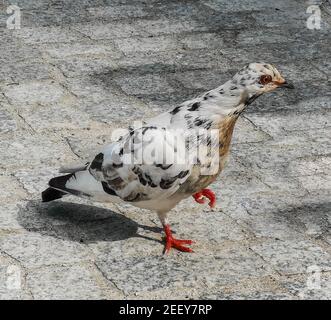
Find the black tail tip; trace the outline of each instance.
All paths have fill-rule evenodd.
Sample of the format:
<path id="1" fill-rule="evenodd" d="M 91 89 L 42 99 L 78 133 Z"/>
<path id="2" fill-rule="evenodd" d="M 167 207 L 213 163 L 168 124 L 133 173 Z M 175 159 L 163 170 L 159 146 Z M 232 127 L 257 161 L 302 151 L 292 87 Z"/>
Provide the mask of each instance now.
<path id="1" fill-rule="evenodd" d="M 42 192 L 42 202 L 49 202 L 63 197 L 66 193 L 63 192 L 52 188 L 48 188 Z"/>

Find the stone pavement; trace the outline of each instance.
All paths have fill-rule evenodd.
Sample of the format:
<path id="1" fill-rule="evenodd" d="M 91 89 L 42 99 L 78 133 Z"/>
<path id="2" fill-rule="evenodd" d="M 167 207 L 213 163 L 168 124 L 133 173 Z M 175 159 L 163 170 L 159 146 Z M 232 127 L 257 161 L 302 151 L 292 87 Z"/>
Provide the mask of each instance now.
<path id="1" fill-rule="evenodd" d="M 15 1 L 21 9 L 21 30 L 6 29 L 8 1 L 0 0 L 0 185 L 0 299 L 123 299 L 191 298 L 214 299 L 331 299 L 330 128 L 330 45 L 331 1 L 275 0 L 182 0 L 117 0 Z M 213 212 L 189 199 L 180 204 L 170 217 L 178 236 L 196 239 L 195 253 L 187 254 L 174 251 L 168 256 L 162 256 L 161 229 L 156 215 L 127 205 L 108 205 L 88 203 L 73 197 L 47 204 L 40 204 L 40 193 L 61 164 L 86 160 L 109 139 L 113 128 L 124 127 L 132 121 L 164 111 L 189 98 L 221 84 L 243 65 L 255 61 L 263 61 L 274 64 L 295 83 L 296 90 L 276 92 L 261 98 L 250 107 L 237 125 L 229 165 L 213 187 L 218 196 L 218 207 Z M 307 29 L 307 6 L 320 3 L 322 18 L 320 30 Z"/>

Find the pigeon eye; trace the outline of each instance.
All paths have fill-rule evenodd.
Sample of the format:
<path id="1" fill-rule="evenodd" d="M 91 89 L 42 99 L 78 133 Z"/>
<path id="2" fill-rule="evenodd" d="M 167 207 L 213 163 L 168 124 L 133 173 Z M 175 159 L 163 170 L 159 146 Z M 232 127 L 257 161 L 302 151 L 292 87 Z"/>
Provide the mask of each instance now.
<path id="1" fill-rule="evenodd" d="M 260 84 L 265 85 L 271 82 L 272 80 L 272 79 L 271 75 L 262 75 L 260 78 L 259 82 Z"/>

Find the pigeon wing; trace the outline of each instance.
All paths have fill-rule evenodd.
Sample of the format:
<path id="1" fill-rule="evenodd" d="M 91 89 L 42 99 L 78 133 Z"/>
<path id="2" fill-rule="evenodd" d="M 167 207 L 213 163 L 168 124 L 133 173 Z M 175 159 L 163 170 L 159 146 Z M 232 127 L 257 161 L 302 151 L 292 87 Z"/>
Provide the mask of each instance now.
<path id="1" fill-rule="evenodd" d="M 132 130 L 126 135 L 122 137 L 116 142 L 106 146 L 95 158 L 91 163 L 88 169 L 95 178 L 100 181 L 125 201 L 134 202 L 161 199 L 167 198 L 176 192 L 184 181 L 190 176 L 192 166 L 186 158 L 185 145 L 183 137 L 163 127 L 155 126 L 146 126 Z"/>

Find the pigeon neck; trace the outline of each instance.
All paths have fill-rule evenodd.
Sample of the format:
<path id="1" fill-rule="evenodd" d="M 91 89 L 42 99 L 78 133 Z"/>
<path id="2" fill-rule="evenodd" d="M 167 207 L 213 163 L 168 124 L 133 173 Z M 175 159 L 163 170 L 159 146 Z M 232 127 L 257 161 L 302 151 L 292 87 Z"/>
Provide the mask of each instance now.
<path id="1" fill-rule="evenodd" d="M 243 112 L 245 108 L 255 100 L 260 94 L 256 94 L 254 95 L 250 94 L 245 86 L 238 85 L 229 80 L 224 84 L 209 92 L 214 98 L 213 104 L 215 109 L 217 109 L 219 114 L 226 115 L 238 115 Z"/>

